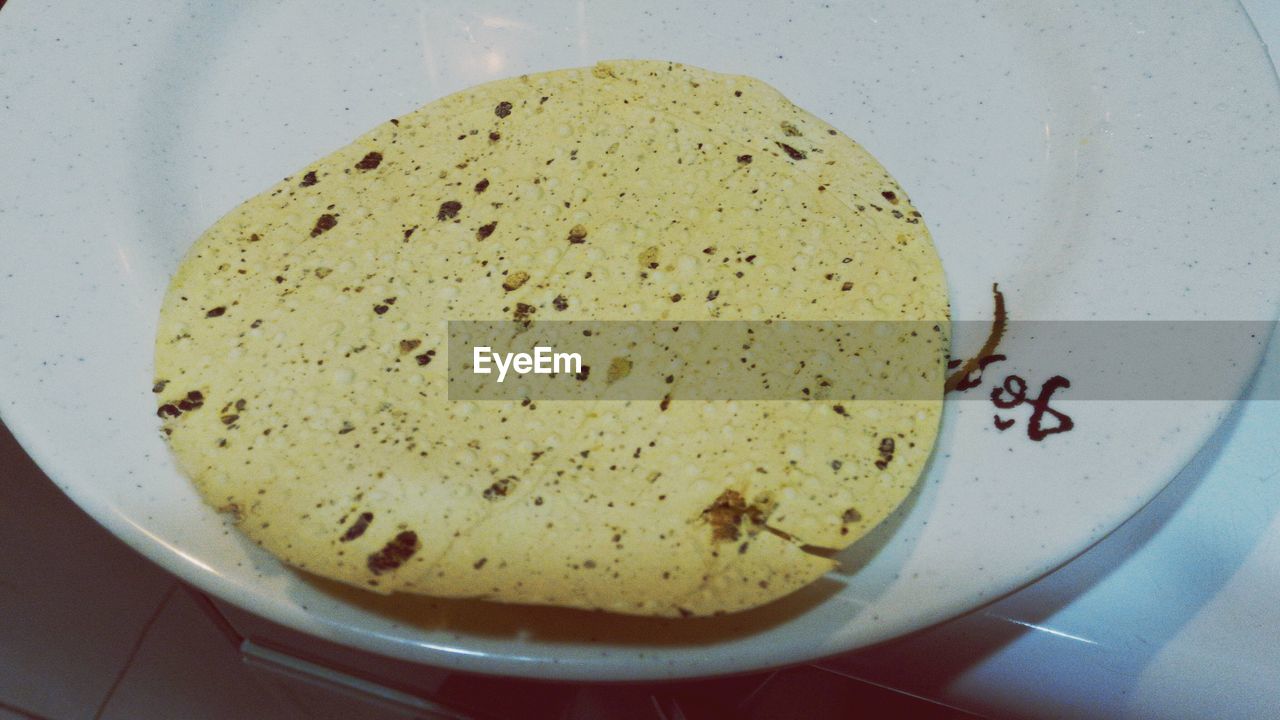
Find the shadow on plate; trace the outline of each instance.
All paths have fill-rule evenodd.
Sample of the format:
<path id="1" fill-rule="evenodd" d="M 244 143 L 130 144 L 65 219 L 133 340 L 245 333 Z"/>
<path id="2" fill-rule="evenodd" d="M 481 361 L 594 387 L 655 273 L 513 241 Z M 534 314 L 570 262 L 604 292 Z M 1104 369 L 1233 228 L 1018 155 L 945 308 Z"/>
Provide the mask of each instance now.
<path id="1" fill-rule="evenodd" d="M 753 635 L 785 623 L 824 603 L 844 587 L 843 583 L 824 577 L 792 594 L 759 608 L 721 616 L 680 619 L 639 617 L 568 608 L 511 604 L 465 599 L 443 599 L 405 594 L 382 596 L 330 580 L 298 573 L 298 577 L 314 589 L 337 602 L 370 613 L 422 632 L 446 632 L 493 639 L 510 639 L 563 643 L 605 643 L 613 645 L 656 646 L 665 647 L 719 643 Z"/>
<path id="2" fill-rule="evenodd" d="M 920 479 L 900 504 L 873 529 L 857 541 L 836 555 L 838 566 L 831 572 L 846 579 L 850 578 L 859 572 L 877 556 L 897 533 L 921 499 L 923 492 L 930 482 L 931 467 L 938 461 L 940 452 L 937 446 L 941 443 L 941 435 L 921 473 Z"/>

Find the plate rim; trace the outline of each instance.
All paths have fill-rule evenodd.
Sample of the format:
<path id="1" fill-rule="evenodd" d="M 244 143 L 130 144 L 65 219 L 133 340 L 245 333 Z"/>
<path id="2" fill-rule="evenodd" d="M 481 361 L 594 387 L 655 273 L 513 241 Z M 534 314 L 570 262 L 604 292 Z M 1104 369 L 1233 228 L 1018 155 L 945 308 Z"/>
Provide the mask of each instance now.
<path id="1" fill-rule="evenodd" d="M 693 676 L 679 672 L 679 666 L 648 664 L 651 674 L 631 672 L 601 675 L 599 670 L 632 665 L 633 661 L 618 656 L 605 663 L 572 660 L 549 663 L 541 658 L 527 658 L 512 654 L 497 659 L 487 654 L 480 656 L 455 647 L 385 638 L 377 648 L 368 645 L 369 632 L 354 629 L 291 605 L 263 601 L 267 594 L 228 579 L 155 536 L 90 493 L 85 488 L 62 480 L 74 472 L 38 428 L 16 415 L 7 404 L 0 404 L 0 419 L 8 426 L 14 437 L 57 487 L 98 523 L 139 552 L 177 576 L 228 603 L 297 630 L 375 653 L 412 662 L 443 665 L 472 672 L 539 678 L 588 679 L 664 679 Z M 1213 408 L 1195 432 L 1199 439 L 1178 466 L 1183 469 L 1202 449 L 1206 441 L 1219 426 L 1237 400 L 1213 401 Z M 1011 589 L 957 615 L 974 610 L 1017 590 L 1070 561 L 1115 530 L 1119 523 L 1086 546 L 1045 571 L 1030 574 Z M 799 653 L 805 657 L 787 657 L 765 665 L 745 660 L 742 667 L 729 667 L 715 671 L 715 675 L 733 674 L 814 659 L 816 655 Z M 1257 371 L 1266 349 L 1264 342 L 1241 364 L 1248 367 L 1236 394 L 1237 399 Z M 1172 474 L 1126 518 L 1140 511 L 1178 475 Z M 548 666 L 572 670 L 567 673 L 546 673 Z M 1248 14 L 1241 10 L 1257 41 L 1256 31 Z M 9 387 L 7 378 L 0 377 L 0 393 Z M 572 671 L 576 667 L 592 671 L 579 675 Z M 1273 318 L 1280 308 L 1273 297 Z M 839 654 L 852 648 L 846 648 L 822 655 Z"/>

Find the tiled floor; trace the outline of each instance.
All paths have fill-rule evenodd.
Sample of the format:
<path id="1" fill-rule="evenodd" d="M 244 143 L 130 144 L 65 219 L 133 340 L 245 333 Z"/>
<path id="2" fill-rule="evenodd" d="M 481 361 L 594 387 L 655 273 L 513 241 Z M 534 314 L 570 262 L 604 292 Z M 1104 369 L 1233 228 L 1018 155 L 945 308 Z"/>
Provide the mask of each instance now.
<path id="1" fill-rule="evenodd" d="M 229 718 L 327 718 L 315 708 L 345 709 L 344 717 L 381 717 L 364 705 L 357 708 L 324 698 L 322 692 L 292 692 L 243 663 L 236 638 L 230 637 L 210 618 L 201 598 L 128 548 L 90 520 L 48 481 L 0 424 L 0 547 L 6 551 L 0 555 L 0 719 L 29 718 L 138 720 L 150 718 L 218 719 Z"/>
<path id="2" fill-rule="evenodd" d="M 730 710 L 738 717 L 833 718 L 874 707 L 918 717 L 949 718 L 964 715 L 810 667 L 757 676 L 660 686 L 569 686 L 440 673 L 435 697 L 445 708 L 419 696 L 399 695 L 319 665 L 309 669 L 287 654 L 281 662 L 271 661 L 270 651 L 242 653 L 240 636 L 206 598 L 182 585 L 97 526 L 49 482 L 0 423 L 0 651 L 0 720 L 20 718 L 135 720 L 182 718 L 186 720 L 260 719 L 322 720 L 357 717 L 368 720 L 455 717 L 447 708 L 466 708 L 477 717 L 503 717 L 512 706 L 532 718 L 715 718 Z"/>
<path id="3" fill-rule="evenodd" d="M 15 709 L 11 709 L 0 705 L 0 720 L 26 720 L 35 716 L 20 712 Z"/>
<path id="4" fill-rule="evenodd" d="M 0 568 L 0 703 L 32 714 L 56 718 L 93 718 L 127 664 L 143 629 L 176 586 L 174 580 L 129 549 L 82 514 L 31 462 L 5 429 L 0 429 Z"/>
<path id="5" fill-rule="evenodd" d="M 127 671 L 105 704 L 101 717 L 105 720 L 132 720 L 149 717 L 197 720 L 228 718 L 289 718 L 302 716 L 298 708 L 267 684 L 252 675 L 242 663 L 236 645 L 213 624 L 188 590 L 178 589 L 171 593 L 147 630 Z"/>

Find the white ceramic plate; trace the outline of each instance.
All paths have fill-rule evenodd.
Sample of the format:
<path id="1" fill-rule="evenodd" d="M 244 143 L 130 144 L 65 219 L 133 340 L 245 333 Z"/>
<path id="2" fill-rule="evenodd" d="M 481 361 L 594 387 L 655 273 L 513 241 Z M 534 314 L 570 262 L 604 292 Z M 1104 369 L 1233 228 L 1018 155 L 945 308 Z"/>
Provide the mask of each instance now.
<path id="1" fill-rule="evenodd" d="M 796 597 L 767 609 L 716 620 L 661 622 L 566 611 L 372 596 L 310 581 L 286 569 L 227 529 L 175 470 L 159 435 L 150 388 L 152 335 L 166 280 L 198 233 L 234 205 L 382 121 L 452 91 L 493 78 L 620 57 L 667 58 L 764 79 L 868 146 L 909 190 L 932 228 L 949 276 L 957 319 L 989 315 L 991 282 L 1001 282 L 1014 318 L 1272 319 L 1278 303 L 1277 93 L 1274 75 L 1246 16 L 1230 1 L 1151 11 L 1146 3 L 824 3 L 468 2 L 111 3 L 11 1 L 0 13 L 0 402 L 5 422 L 50 476 L 91 515 L 143 554 L 218 597 L 298 629 L 386 655 L 469 670 L 562 678 L 657 678 L 740 671 L 808 659 L 866 645 L 954 616 L 1023 585 L 1078 553 L 1140 508 L 1182 467 L 1221 418 L 1228 402 L 1062 402 L 1077 428 L 1039 443 L 1027 440 L 1025 407 L 1007 413 L 1019 424 L 999 433 L 984 402 L 951 403 L 927 479 L 902 513 L 845 555 L 846 569 Z M 1259 358 L 1249 352 L 1230 359 L 1241 384 Z M 1036 382 L 1061 368 L 1029 368 Z"/>

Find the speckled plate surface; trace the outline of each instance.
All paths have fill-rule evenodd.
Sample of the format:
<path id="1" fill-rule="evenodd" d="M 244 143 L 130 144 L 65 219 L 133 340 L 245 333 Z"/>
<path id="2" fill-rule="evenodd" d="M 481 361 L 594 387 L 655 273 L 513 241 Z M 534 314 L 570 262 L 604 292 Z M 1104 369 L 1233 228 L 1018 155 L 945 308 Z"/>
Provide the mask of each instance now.
<path id="1" fill-rule="evenodd" d="M 1009 410 L 1014 428 L 997 431 L 987 402 L 949 403 L 938 449 L 920 489 L 889 523 L 843 556 L 844 569 L 787 601 L 750 613 L 704 621 L 652 621 L 570 611 L 371 596 L 300 577 L 228 530 L 175 469 L 157 431 L 150 388 L 152 339 L 163 289 L 185 248 L 224 211 L 375 124 L 460 88 L 498 77 L 619 57 L 660 57 L 762 78 L 867 146 L 907 188 L 929 222 L 947 270 L 957 319 L 989 316 L 991 282 L 1000 282 L 1014 319 L 1273 319 L 1278 305 L 1277 92 L 1274 74 L 1245 14 L 1232 2 L 1152 13 L 1140 2 L 1025 8 L 1011 2 L 909 9 L 893 4 L 779 3 L 747 12 L 738 3 L 399 3 L 147 4 L 10 1 L 0 13 L 0 409 L 16 436 L 53 479 L 92 516 L 144 554 L 214 595 L 303 631 L 399 658 L 478 671 L 561 678 L 657 678 L 733 672 L 800 661 L 873 643 L 964 612 L 1030 581 L 1072 557 L 1139 509 L 1181 468 L 1223 416 L 1229 402 L 1054 402 L 1075 421 L 1075 430 L 1034 443 L 1026 434 L 1027 408 Z M 1229 358 L 1242 385 L 1260 355 Z M 1028 368 L 1036 383 L 1062 368 Z"/>

